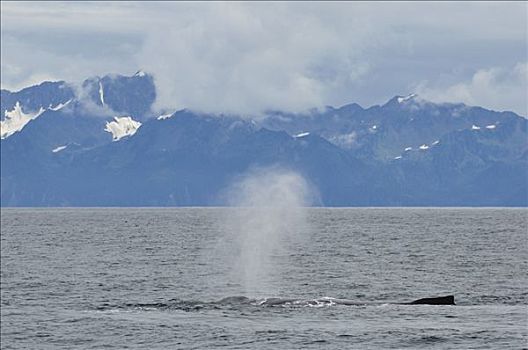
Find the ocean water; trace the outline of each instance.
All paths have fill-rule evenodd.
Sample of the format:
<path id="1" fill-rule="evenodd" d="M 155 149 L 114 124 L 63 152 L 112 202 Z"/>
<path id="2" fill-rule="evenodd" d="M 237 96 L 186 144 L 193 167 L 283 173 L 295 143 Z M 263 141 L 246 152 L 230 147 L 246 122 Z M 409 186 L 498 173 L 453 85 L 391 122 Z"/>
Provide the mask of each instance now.
<path id="1" fill-rule="evenodd" d="M 206 349 L 215 348 L 238 349 L 521 349 L 528 347 L 528 211 L 524 209 L 333 209 L 311 208 L 278 217 L 256 211 L 228 208 L 102 208 L 98 209 L 1 209 L 1 349 Z M 456 306 L 400 305 L 421 297 L 455 295 Z M 290 302 L 272 306 L 260 303 L 270 297 L 291 298 Z M 359 305 L 338 305 L 331 298 L 344 298 L 357 301 Z"/>

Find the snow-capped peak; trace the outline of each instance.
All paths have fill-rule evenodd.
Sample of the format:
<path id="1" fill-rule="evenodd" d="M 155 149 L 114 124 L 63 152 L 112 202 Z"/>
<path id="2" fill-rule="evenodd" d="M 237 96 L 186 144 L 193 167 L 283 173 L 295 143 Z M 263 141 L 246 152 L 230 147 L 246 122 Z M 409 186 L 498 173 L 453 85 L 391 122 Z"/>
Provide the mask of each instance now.
<path id="1" fill-rule="evenodd" d="M 4 121 L 0 121 L 0 138 L 4 139 L 21 130 L 28 122 L 37 117 L 45 111 L 45 109 L 41 107 L 39 111 L 35 113 L 24 113 L 20 104 L 21 103 L 17 101 L 12 111 L 5 111 L 5 117 Z"/>
<path id="2" fill-rule="evenodd" d="M 132 119 L 131 117 L 127 116 L 121 117 L 114 117 L 114 121 L 105 123 L 107 124 L 104 130 L 112 134 L 113 141 L 117 141 L 126 136 L 134 135 L 141 125 L 141 123 Z"/>
<path id="3" fill-rule="evenodd" d="M 144 71 L 140 70 L 138 71 L 133 75 L 135 76 L 142 77 L 146 76 L 146 73 Z"/>
<path id="4" fill-rule="evenodd" d="M 402 97 L 400 97 L 402 96 L 398 97 L 397 98 L 398 103 L 402 103 L 406 101 L 410 100 L 417 96 L 417 95 L 413 93 L 406 96 Z"/>

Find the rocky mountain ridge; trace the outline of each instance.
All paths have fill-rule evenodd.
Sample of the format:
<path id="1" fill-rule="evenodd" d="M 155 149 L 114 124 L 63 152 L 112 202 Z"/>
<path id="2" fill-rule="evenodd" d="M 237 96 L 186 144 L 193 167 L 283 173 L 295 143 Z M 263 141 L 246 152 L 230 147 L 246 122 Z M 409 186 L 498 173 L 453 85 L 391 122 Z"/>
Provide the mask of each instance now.
<path id="1" fill-rule="evenodd" d="M 129 77 L 114 75 L 87 79 L 79 88 L 64 82 L 47 82 L 15 92 L 1 90 L 2 128 L 1 153 L 1 206 L 184 206 L 223 205 L 222 191 L 240 175 L 255 167 L 282 167 L 300 172 L 319 193 L 313 205 L 336 206 L 526 206 L 528 202 L 528 142 L 527 119 L 510 112 L 499 112 L 458 104 L 437 104 L 426 101 L 415 95 L 396 96 L 384 104 L 366 108 L 354 103 L 337 108 L 328 107 L 299 114 L 272 111 L 258 118 L 205 114 L 188 110 L 157 114 L 151 110 L 156 97 L 154 77 L 140 71 Z"/>

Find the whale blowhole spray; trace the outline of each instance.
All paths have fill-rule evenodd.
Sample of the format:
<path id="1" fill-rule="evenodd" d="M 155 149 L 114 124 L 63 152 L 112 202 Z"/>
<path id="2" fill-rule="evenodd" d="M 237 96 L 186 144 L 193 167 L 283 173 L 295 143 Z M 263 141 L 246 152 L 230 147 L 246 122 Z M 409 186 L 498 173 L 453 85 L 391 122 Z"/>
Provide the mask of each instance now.
<path id="1" fill-rule="evenodd" d="M 237 209 L 231 210 L 226 220 L 228 233 L 234 246 L 233 255 L 233 266 L 235 275 L 245 294 L 253 296 L 268 296 L 277 292 L 281 282 L 283 266 L 288 263 L 289 251 L 300 237 L 307 231 L 306 216 L 306 207 L 312 203 L 312 192 L 309 185 L 302 175 L 292 170 L 276 168 L 254 169 L 241 177 L 228 189 L 228 204 Z"/>

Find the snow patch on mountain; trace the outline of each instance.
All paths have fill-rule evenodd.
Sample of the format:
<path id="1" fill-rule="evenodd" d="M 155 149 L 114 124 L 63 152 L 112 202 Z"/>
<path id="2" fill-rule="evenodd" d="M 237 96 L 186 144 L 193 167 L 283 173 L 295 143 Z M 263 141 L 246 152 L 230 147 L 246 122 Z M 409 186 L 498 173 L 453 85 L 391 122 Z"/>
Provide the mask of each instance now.
<path id="1" fill-rule="evenodd" d="M 417 96 L 417 95 L 413 93 L 403 97 L 398 97 L 397 99 L 398 103 L 402 103 L 406 101 L 410 100 Z"/>
<path id="2" fill-rule="evenodd" d="M 429 146 L 425 144 L 423 144 L 418 148 L 421 150 L 425 150 L 429 149 Z"/>
<path id="3" fill-rule="evenodd" d="M 410 151 L 414 148 L 410 147 L 407 147 L 403 150 L 406 152 Z"/>
<path id="4" fill-rule="evenodd" d="M 143 77 L 147 74 L 141 70 L 137 71 L 134 75 L 134 76 Z"/>
<path id="5" fill-rule="evenodd" d="M 64 146 L 59 146 L 53 149 L 52 152 L 55 153 L 59 152 L 65 149 L 66 147 L 67 149 L 67 145 L 62 145 Z"/>
<path id="6" fill-rule="evenodd" d="M 163 114 L 165 115 L 161 115 L 157 117 L 157 120 L 164 120 L 169 118 L 174 114 Z"/>
<path id="7" fill-rule="evenodd" d="M 64 103 L 59 103 L 57 106 L 53 107 L 52 108 L 51 103 L 48 109 L 51 110 L 56 111 L 60 110 L 68 105 L 72 100 L 72 98 Z"/>
<path id="8" fill-rule="evenodd" d="M 296 135 L 294 135 L 294 138 L 300 138 L 305 137 L 311 134 L 308 132 L 303 132 L 301 133 L 300 133 Z"/>
<path id="9" fill-rule="evenodd" d="M 433 146 L 439 144 L 440 142 L 441 141 L 437 140 L 433 142 L 432 145 Z"/>
<path id="10" fill-rule="evenodd" d="M 2 121 L 0 121 L 0 138 L 4 139 L 21 130 L 31 120 L 36 118 L 43 113 L 45 109 L 41 107 L 39 111 L 35 113 L 24 113 L 20 104 L 21 103 L 17 101 L 12 111 L 5 111 L 5 119 Z"/>
<path id="11" fill-rule="evenodd" d="M 488 125 L 487 124 L 486 129 L 495 129 L 496 127 L 497 126 L 493 124 L 492 125 Z"/>
<path id="12" fill-rule="evenodd" d="M 110 122 L 107 122 L 104 130 L 112 134 L 113 141 L 117 141 L 126 136 L 133 136 L 142 124 L 138 121 L 133 120 L 130 116 L 124 116 L 122 117 L 114 117 L 114 121 Z"/>
<path id="13" fill-rule="evenodd" d="M 472 125 L 471 130 L 480 130 L 481 128 L 480 127 L 476 125 Z"/>
<path id="14" fill-rule="evenodd" d="M 105 105 L 104 96 L 104 92 L 103 87 L 101 82 L 99 82 L 99 93 L 100 101 L 103 106 Z"/>

